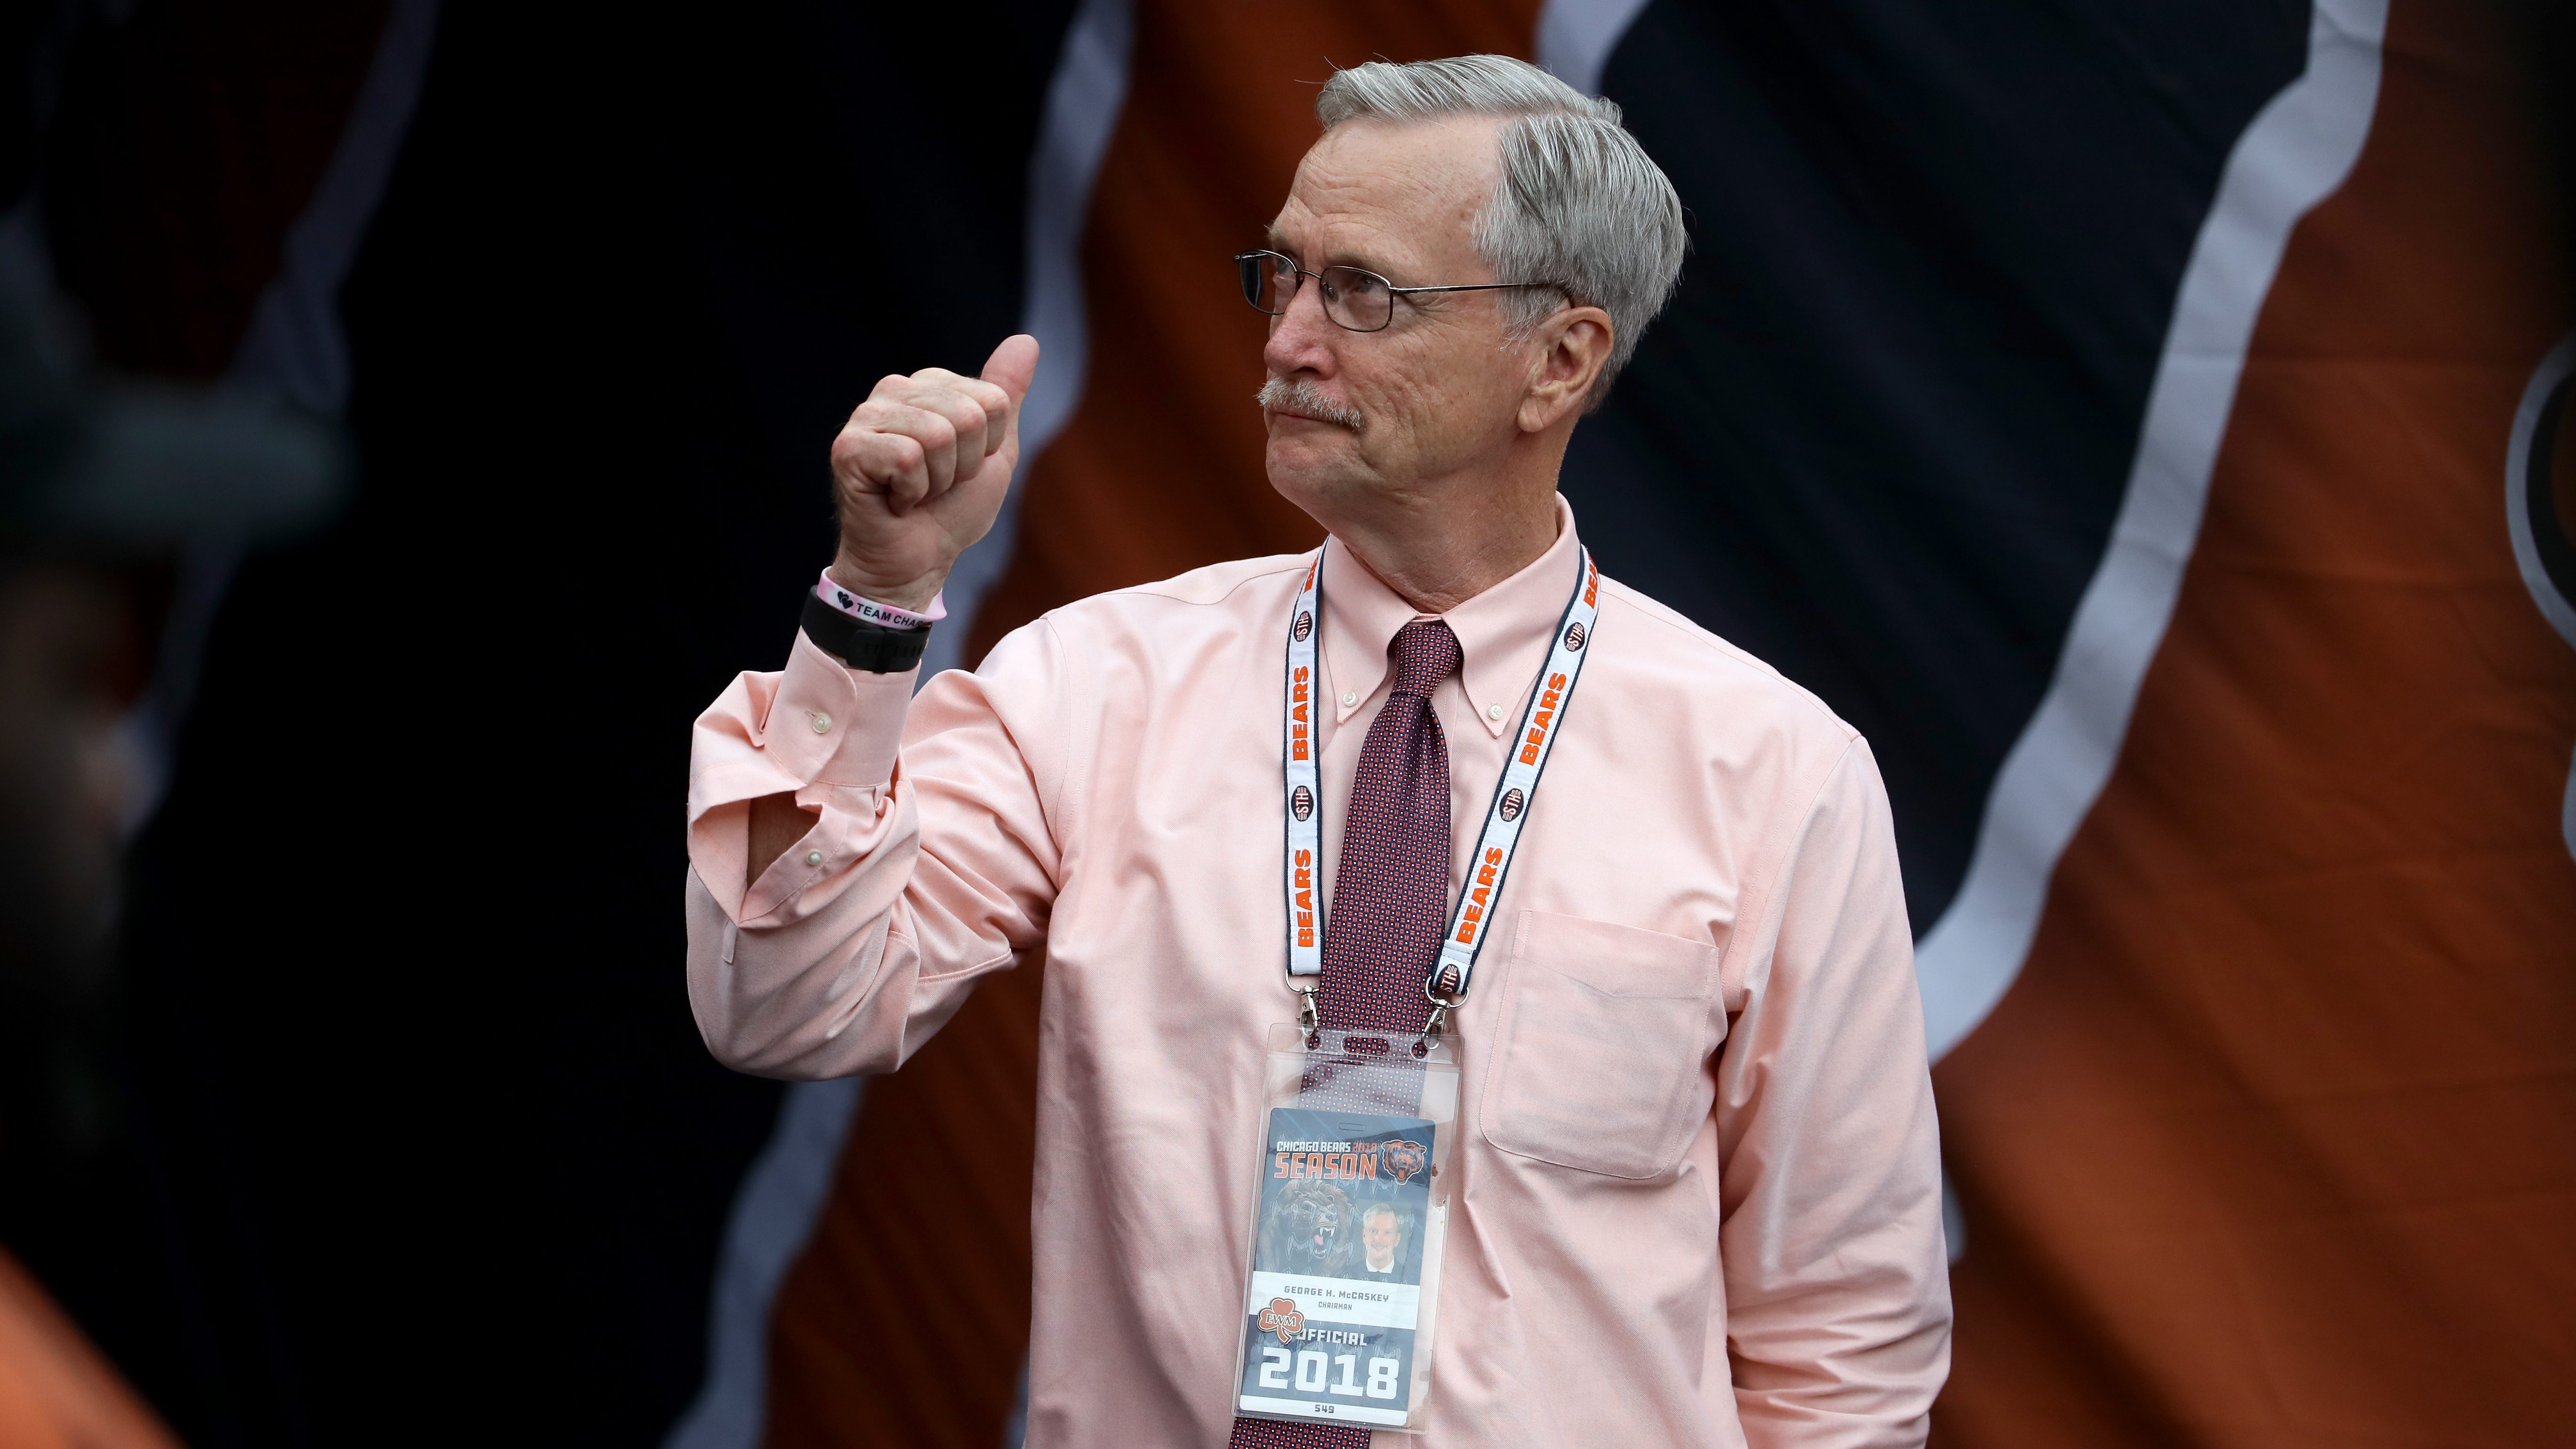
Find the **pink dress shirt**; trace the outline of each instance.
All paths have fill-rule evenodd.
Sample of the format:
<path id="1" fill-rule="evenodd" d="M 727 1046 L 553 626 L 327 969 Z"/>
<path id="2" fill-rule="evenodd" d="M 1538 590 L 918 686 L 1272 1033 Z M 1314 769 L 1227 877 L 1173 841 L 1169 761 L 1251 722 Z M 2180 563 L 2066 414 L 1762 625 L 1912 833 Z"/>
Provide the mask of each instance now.
<path id="1" fill-rule="evenodd" d="M 1412 1449 L 1518 1446 L 1918 1446 L 1947 1365 L 1949 1313 L 1934 1113 L 1889 809 L 1867 745 L 1804 690 L 1668 609 L 1605 578 L 1597 628 L 1455 1034 L 1462 1075 L 1457 1170 L 1426 1436 L 1377 1435 Z M 696 723 L 689 803 L 689 987 L 709 1048 L 736 1069 L 792 1079 L 896 1070 L 985 975 L 1044 948 L 1028 1445 L 1035 1449 L 1222 1445 L 1228 1432 L 1253 1193 L 1265 1029 L 1295 1013 L 1283 973 L 1281 722 L 1284 629 L 1307 555 L 1234 562 L 1071 604 L 1008 636 L 976 672 L 915 679 L 850 671 L 800 635 L 783 674 L 744 673 Z M 1452 753 L 1455 893 L 1507 746 L 1579 567 L 1573 517 L 1561 502 L 1558 541 L 1529 568 L 1447 613 L 1465 663 L 1433 700 Z M 1396 630 L 1419 615 L 1336 544 L 1324 549 L 1320 747 L 1327 896 L 1347 794 Z M 810 833 L 745 889 L 748 800 L 789 790 L 818 817 Z"/>

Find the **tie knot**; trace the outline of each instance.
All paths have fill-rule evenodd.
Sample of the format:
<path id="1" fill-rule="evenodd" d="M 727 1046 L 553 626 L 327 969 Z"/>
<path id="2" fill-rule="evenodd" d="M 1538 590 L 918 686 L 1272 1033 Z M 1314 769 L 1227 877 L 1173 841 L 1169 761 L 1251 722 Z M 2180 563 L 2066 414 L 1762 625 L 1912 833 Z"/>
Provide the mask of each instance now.
<path id="1" fill-rule="evenodd" d="M 1460 670 L 1463 660 L 1462 649 L 1448 625 L 1442 620 L 1420 620 L 1402 627 L 1391 642 L 1389 651 L 1394 663 L 1393 694 L 1428 699 L 1441 682 Z"/>

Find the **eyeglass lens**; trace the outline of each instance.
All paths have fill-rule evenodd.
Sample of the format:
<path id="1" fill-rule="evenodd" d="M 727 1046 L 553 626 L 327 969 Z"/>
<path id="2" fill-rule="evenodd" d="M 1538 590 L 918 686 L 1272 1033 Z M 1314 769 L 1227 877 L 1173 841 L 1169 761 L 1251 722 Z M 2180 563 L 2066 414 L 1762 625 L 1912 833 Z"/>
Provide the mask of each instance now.
<path id="1" fill-rule="evenodd" d="M 1331 266 L 1316 276 L 1327 316 L 1337 324 L 1355 331 L 1377 331 L 1389 325 L 1392 313 L 1392 294 L 1384 277 L 1350 266 Z M 1255 252 L 1238 258 L 1241 287 L 1247 303 L 1273 317 L 1286 313 L 1302 278 L 1292 261 L 1276 253 Z"/>

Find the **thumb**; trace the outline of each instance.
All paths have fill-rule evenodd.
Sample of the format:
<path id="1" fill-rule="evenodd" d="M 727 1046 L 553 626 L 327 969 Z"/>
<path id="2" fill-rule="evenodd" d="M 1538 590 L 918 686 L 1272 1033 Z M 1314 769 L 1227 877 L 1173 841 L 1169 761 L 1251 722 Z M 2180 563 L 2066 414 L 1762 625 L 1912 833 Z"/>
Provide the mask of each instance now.
<path id="1" fill-rule="evenodd" d="M 1040 346 L 1034 336 L 1018 334 L 1004 340 L 991 355 L 981 372 L 981 379 L 1002 387 L 1009 396 L 1015 415 L 1032 381 L 1040 352 Z"/>

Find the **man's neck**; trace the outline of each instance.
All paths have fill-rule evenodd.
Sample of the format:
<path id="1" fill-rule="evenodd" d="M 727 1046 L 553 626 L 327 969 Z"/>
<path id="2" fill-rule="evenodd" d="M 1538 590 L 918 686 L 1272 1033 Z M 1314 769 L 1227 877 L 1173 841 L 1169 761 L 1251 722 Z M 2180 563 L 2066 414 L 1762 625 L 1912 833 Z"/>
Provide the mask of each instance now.
<path id="1" fill-rule="evenodd" d="M 1552 488 L 1545 494 L 1505 505 L 1403 512 L 1390 517 L 1346 520 L 1331 531 L 1368 570 L 1421 613 L 1435 615 L 1445 613 L 1524 569 L 1554 545 L 1558 529 Z"/>

